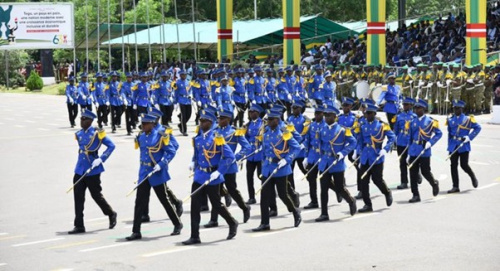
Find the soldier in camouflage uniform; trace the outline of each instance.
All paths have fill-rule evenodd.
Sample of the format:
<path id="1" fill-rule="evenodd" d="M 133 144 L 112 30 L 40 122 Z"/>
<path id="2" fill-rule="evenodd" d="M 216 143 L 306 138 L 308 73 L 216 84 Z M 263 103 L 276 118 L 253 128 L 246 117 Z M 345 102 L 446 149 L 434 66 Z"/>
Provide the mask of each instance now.
<path id="1" fill-rule="evenodd" d="M 482 103 L 484 99 L 484 95 L 485 87 L 484 83 L 485 81 L 485 73 L 482 69 L 482 64 L 478 64 L 474 67 L 475 75 L 474 82 L 475 86 L 474 91 L 474 97 L 475 105 L 474 114 L 479 115 L 481 115 L 483 110 Z"/>

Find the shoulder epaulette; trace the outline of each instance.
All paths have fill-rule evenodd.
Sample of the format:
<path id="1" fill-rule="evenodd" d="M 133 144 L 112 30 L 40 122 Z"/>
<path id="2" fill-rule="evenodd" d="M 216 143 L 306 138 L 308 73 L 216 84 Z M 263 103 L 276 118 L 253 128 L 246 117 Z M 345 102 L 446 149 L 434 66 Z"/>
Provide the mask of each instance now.
<path id="1" fill-rule="evenodd" d="M 286 130 L 290 131 L 288 132 L 292 132 L 296 131 L 295 128 L 296 127 L 292 124 L 287 124 L 286 126 Z"/>
<path id="2" fill-rule="evenodd" d="M 471 123 L 477 123 L 477 121 L 475 119 L 474 115 L 469 115 L 469 116 Z"/>
<path id="3" fill-rule="evenodd" d="M 433 128 L 435 128 L 439 129 L 439 121 L 435 119 L 431 118 L 431 119 L 433 122 Z"/>
<path id="4" fill-rule="evenodd" d="M 388 131 L 391 130 L 390 125 L 384 122 L 382 122 L 383 128 L 384 131 Z"/>
<path id="5" fill-rule="evenodd" d="M 216 94 L 217 93 L 220 93 L 220 87 L 219 87 L 215 89 Z"/>
<path id="6" fill-rule="evenodd" d="M 345 136 L 350 136 L 348 137 L 352 136 L 352 134 L 351 129 L 345 129 Z"/>
<path id="7" fill-rule="evenodd" d="M 195 134 L 198 134 L 199 132 L 199 126 L 196 126 L 195 130 Z"/>
<path id="8" fill-rule="evenodd" d="M 173 133 L 173 129 L 172 128 L 168 126 L 164 126 L 165 130 L 165 134 L 169 134 L 169 135 Z"/>
<path id="9" fill-rule="evenodd" d="M 98 132 L 97 130 L 99 140 L 102 140 L 105 136 L 106 138 L 106 133 L 104 129 L 98 129 Z"/>
<path id="10" fill-rule="evenodd" d="M 254 78 L 252 78 L 248 80 L 249 85 L 250 84 L 254 84 Z"/>
<path id="11" fill-rule="evenodd" d="M 392 123 L 395 123 L 397 119 L 397 118 L 396 114 L 391 120 Z"/>
<path id="12" fill-rule="evenodd" d="M 286 141 L 290 140 L 293 137 L 291 131 L 287 128 L 283 127 L 282 131 L 283 133 L 283 140 Z"/>
<path id="13" fill-rule="evenodd" d="M 286 82 L 286 80 L 283 76 L 280 81 L 284 83 Z"/>
<path id="14" fill-rule="evenodd" d="M 218 134 L 216 134 L 214 140 L 216 146 L 221 146 L 225 144 L 226 143 L 224 137 L 222 135 Z"/>
<path id="15" fill-rule="evenodd" d="M 235 136 L 244 136 L 246 133 L 246 128 L 242 127 L 240 128 L 238 128 L 235 132 Z"/>
<path id="16" fill-rule="evenodd" d="M 170 141 L 170 134 L 164 133 L 164 135 L 162 137 L 163 143 L 165 146 L 169 145 Z"/>

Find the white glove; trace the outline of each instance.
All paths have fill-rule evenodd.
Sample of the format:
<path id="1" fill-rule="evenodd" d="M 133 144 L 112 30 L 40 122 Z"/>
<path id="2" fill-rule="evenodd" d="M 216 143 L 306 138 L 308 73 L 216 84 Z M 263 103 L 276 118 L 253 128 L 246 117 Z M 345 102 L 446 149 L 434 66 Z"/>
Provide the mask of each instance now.
<path id="1" fill-rule="evenodd" d="M 345 157 L 344 156 L 343 154 L 339 152 L 340 153 L 335 154 L 337 155 L 337 160 L 341 160 Z"/>
<path id="2" fill-rule="evenodd" d="M 410 79 L 409 84 L 412 84 L 413 82 L 413 80 L 411 80 Z"/>
<path id="3" fill-rule="evenodd" d="M 194 162 L 190 162 L 189 167 L 189 171 L 193 171 L 194 170 L 194 166 L 195 166 Z"/>
<path id="4" fill-rule="evenodd" d="M 305 149 L 305 145 L 304 144 L 300 144 L 300 149 L 302 149 L 300 150 Z"/>
<path id="5" fill-rule="evenodd" d="M 311 104 L 313 107 L 317 107 L 315 106 L 317 105 L 315 100 L 314 99 L 310 99 Z"/>
<path id="6" fill-rule="evenodd" d="M 449 85 L 451 84 L 452 80 L 448 79 L 447 81 L 446 79 L 446 84 Z"/>
<path id="7" fill-rule="evenodd" d="M 235 106 L 235 102 L 232 100 L 231 99 L 231 103 L 234 107 Z"/>
<path id="8" fill-rule="evenodd" d="M 296 97 L 300 97 L 299 93 L 296 93 L 295 95 Z"/>
<path id="9" fill-rule="evenodd" d="M 210 181 L 213 181 L 219 178 L 221 174 L 220 173 L 219 171 L 213 171 L 215 172 L 211 173 L 210 177 Z"/>
<path id="10" fill-rule="evenodd" d="M 128 104 L 127 100 L 125 100 L 123 101 L 125 106 L 128 106 Z"/>
<path id="11" fill-rule="evenodd" d="M 156 164 L 153 169 L 153 172 L 157 172 L 161 170 L 161 166 L 158 164 Z"/>
<path id="12" fill-rule="evenodd" d="M 462 142 L 466 143 L 471 141 L 469 137 L 470 136 L 465 136 L 464 139 L 464 141 Z"/>
<path id="13" fill-rule="evenodd" d="M 70 104 L 74 104 L 74 102 L 73 98 L 69 97 L 69 100 Z"/>
<path id="14" fill-rule="evenodd" d="M 305 158 L 302 163 L 304 168 L 306 168 L 308 164 L 308 160 L 309 159 Z"/>
<path id="15" fill-rule="evenodd" d="M 176 111 L 180 110 L 179 109 L 179 104 L 175 104 L 174 109 Z"/>
<path id="16" fill-rule="evenodd" d="M 378 155 L 378 157 L 384 157 L 386 154 L 387 153 L 385 149 L 384 149 L 380 150 L 380 151 Z"/>
<path id="17" fill-rule="evenodd" d="M 168 99 L 170 100 L 170 101 L 173 105 L 174 101 L 172 97 Z"/>
<path id="18" fill-rule="evenodd" d="M 430 149 L 432 146 L 433 145 L 429 142 L 426 142 L 425 147 L 425 149 Z"/>
<path id="19" fill-rule="evenodd" d="M 198 107 L 201 107 L 202 105 L 201 101 L 198 101 L 197 103 Z"/>
<path id="20" fill-rule="evenodd" d="M 95 159 L 92 163 L 92 167 L 95 168 L 102 164 L 102 162 L 103 162 L 101 158 L 99 158 Z"/>
<path id="21" fill-rule="evenodd" d="M 357 153 L 356 149 L 355 151 L 354 149 L 353 155 L 354 156 L 352 156 L 354 160 L 356 160 L 358 156 Z"/>
<path id="22" fill-rule="evenodd" d="M 432 87 L 433 85 L 432 81 L 431 83 L 430 81 L 427 86 L 428 87 Z"/>
<path id="23" fill-rule="evenodd" d="M 108 100 L 105 104 L 107 105 L 105 106 L 110 106 L 110 104 Z"/>
<path id="24" fill-rule="evenodd" d="M 284 159 L 281 159 L 278 163 L 278 168 L 280 168 L 284 167 L 287 163 L 288 162 Z"/>
<path id="25" fill-rule="evenodd" d="M 441 88 L 442 87 L 444 86 L 440 83 L 442 82 L 437 82 L 437 86 Z"/>
<path id="26" fill-rule="evenodd" d="M 379 87 L 383 85 L 381 83 L 377 83 L 376 86 Z"/>
<path id="27" fill-rule="evenodd" d="M 421 81 L 420 80 L 418 85 L 421 86 L 425 85 L 425 82 Z"/>
<path id="28" fill-rule="evenodd" d="M 253 99 L 252 104 L 254 104 L 255 106 L 256 102 L 255 99 L 254 101 Z"/>
<path id="29" fill-rule="evenodd" d="M 137 110 L 137 105 L 134 104 L 133 107 L 134 110 Z"/>
<path id="30" fill-rule="evenodd" d="M 292 95 L 291 94 L 287 94 L 289 95 L 287 96 L 289 100 L 292 100 Z"/>

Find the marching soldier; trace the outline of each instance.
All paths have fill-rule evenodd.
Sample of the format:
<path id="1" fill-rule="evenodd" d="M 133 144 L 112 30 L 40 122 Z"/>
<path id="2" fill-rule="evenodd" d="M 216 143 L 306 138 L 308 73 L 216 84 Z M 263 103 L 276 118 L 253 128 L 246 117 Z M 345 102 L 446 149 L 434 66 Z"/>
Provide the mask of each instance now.
<path id="1" fill-rule="evenodd" d="M 337 97 L 336 93 L 336 89 L 337 87 L 335 82 L 333 81 L 331 73 L 327 71 L 324 76 L 324 80 L 323 82 L 319 87 L 321 94 L 322 92 L 323 98 L 323 102 L 326 106 L 330 105 L 332 106 L 336 106 L 335 102 Z"/>
<path id="2" fill-rule="evenodd" d="M 222 136 L 235 155 L 235 159 L 229 167 L 227 171 L 224 175 L 224 183 L 220 185 L 225 185 L 230 196 L 234 199 L 238 206 L 243 212 L 243 223 L 246 223 L 250 217 L 250 206 L 245 203 L 237 187 L 236 179 L 236 175 L 238 171 L 238 161 L 248 154 L 251 148 L 249 143 L 245 137 L 245 132 L 242 128 L 237 130 L 230 125 L 230 123 L 233 117 L 233 112 L 225 110 L 220 112 L 219 115 L 218 127 L 215 129 L 215 133 Z M 213 208 L 211 214 L 211 220 L 203 227 L 207 228 L 218 227 L 218 214 L 215 208 Z M 236 149 L 239 144 L 241 150 L 236 154 Z"/>
<path id="3" fill-rule="evenodd" d="M 488 115 L 491 111 L 491 105 L 493 93 L 493 84 L 495 83 L 493 73 L 494 75 L 494 72 L 491 65 L 486 65 L 485 67 L 484 74 L 485 72 L 484 85 L 485 89 L 484 90 L 484 110 L 483 112 Z"/>
<path id="4" fill-rule="evenodd" d="M 77 103 L 79 104 L 82 111 L 85 109 L 92 111 L 92 107 L 93 99 L 90 87 L 88 81 L 87 83 L 88 77 L 86 73 L 82 73 L 80 76 L 81 80 L 78 85 L 77 89 L 78 93 L 78 98 Z"/>
<path id="5" fill-rule="evenodd" d="M 213 99 L 210 84 L 206 77 L 207 76 L 207 72 L 201 69 L 198 73 L 198 77 L 193 81 L 191 83 L 193 96 L 197 106 L 197 110 L 196 114 L 195 123 L 197 126 L 199 123 L 200 111 L 213 103 Z"/>
<path id="6" fill-rule="evenodd" d="M 78 106 L 77 102 L 78 98 L 78 92 L 76 87 L 74 84 L 75 78 L 71 75 L 68 79 L 69 83 L 66 87 L 65 94 L 67 99 L 66 100 L 69 118 L 70 124 L 72 129 L 75 125 L 75 120 L 78 114 Z"/>
<path id="7" fill-rule="evenodd" d="M 395 117 L 399 110 L 399 102 L 401 98 L 401 94 L 400 87 L 395 84 L 395 75 L 392 73 L 388 75 L 388 81 L 389 83 L 386 88 L 384 88 L 376 104 L 378 107 L 384 99 L 386 102 L 382 110 L 386 113 L 387 119 L 390 125 L 391 131 L 395 127 L 392 121 L 394 117 Z"/>
<path id="8" fill-rule="evenodd" d="M 192 187 L 191 214 L 191 238 L 181 243 L 185 245 L 189 245 L 201 243 L 199 235 L 200 215 L 200 208 L 204 195 L 201 193 L 193 193 L 196 191 L 207 193 L 213 209 L 226 220 L 229 226 L 229 232 L 227 239 L 229 240 L 235 237 L 237 233 L 238 223 L 231 215 L 226 207 L 222 204 L 220 195 L 221 185 L 224 181 L 223 176 L 231 166 L 235 158 L 234 154 L 231 149 L 225 141 L 223 136 L 216 134 L 212 127 L 216 119 L 215 115 L 203 109 L 200 118 L 200 133 L 193 138 L 194 155 L 190 166 L 190 170 L 194 170 L 194 178 Z"/>
<path id="9" fill-rule="evenodd" d="M 108 93 L 107 85 L 103 83 L 102 77 L 102 73 L 96 73 L 96 79 L 97 81 L 93 84 L 91 88 L 97 108 L 97 119 L 98 127 L 102 129 L 102 124 L 107 125 L 108 106 L 110 105 L 108 97 Z"/>
<path id="10" fill-rule="evenodd" d="M 180 104 L 180 114 L 177 116 L 180 118 L 180 122 L 178 125 L 180 131 L 183 136 L 188 136 L 187 131 L 187 123 L 190 118 L 192 113 L 191 98 L 191 93 L 190 84 L 186 77 L 186 73 L 182 69 L 179 73 L 181 78 L 172 83 L 172 88 L 174 91 L 174 104 L 178 107 Z"/>
<path id="11" fill-rule="evenodd" d="M 323 116 L 325 114 L 323 113 L 324 109 L 322 105 L 315 107 L 314 120 L 309 126 L 308 130 L 303 137 L 304 139 L 303 143 L 305 148 L 306 157 L 303 161 L 303 164 L 307 171 L 306 175 L 309 186 L 309 193 L 311 201 L 308 205 L 304 206 L 304 209 L 314 209 L 319 207 L 317 195 L 317 186 L 318 164 L 321 157 L 321 150 L 320 152 L 321 144 L 321 130 L 325 123 Z"/>
<path id="12" fill-rule="evenodd" d="M 131 135 L 132 131 L 133 128 L 134 130 L 136 125 L 135 122 L 135 117 L 134 115 L 135 113 L 133 109 L 133 90 L 134 84 L 132 80 L 132 75 L 129 71 L 127 74 L 126 72 L 126 81 L 122 84 L 122 88 L 121 88 L 124 99 L 125 116 L 127 135 Z"/>
<path id="13" fill-rule="evenodd" d="M 247 106 L 246 95 L 245 83 L 244 74 L 244 70 L 245 69 L 241 68 L 236 71 L 236 76 L 233 80 L 234 82 L 234 86 L 233 99 L 235 103 L 235 106 L 237 110 L 237 115 L 233 122 L 234 126 L 242 127 L 244 122 L 244 114 Z"/>
<path id="14" fill-rule="evenodd" d="M 293 102 L 293 99 L 292 94 L 294 93 L 296 81 L 296 77 L 293 74 L 293 70 L 292 66 L 289 66 L 285 68 L 286 75 L 283 77 L 285 80 L 283 87 L 287 89 L 286 90 L 287 95 L 282 101 L 286 108 L 287 116 L 291 116 L 291 106 Z"/>
<path id="15" fill-rule="evenodd" d="M 482 104 L 485 97 L 484 98 L 485 84 L 484 86 L 485 80 L 485 73 L 482 69 L 482 64 L 478 64 L 474 67 L 475 71 L 475 75 L 474 82 L 475 86 L 474 91 L 474 99 L 475 105 L 474 114 L 479 115 L 481 115 L 483 111 L 483 107 Z"/>
<path id="16" fill-rule="evenodd" d="M 466 74 L 464 75 L 465 81 L 463 91 L 461 96 L 463 100 L 464 100 L 466 104 L 466 109 L 465 107 L 466 112 L 471 114 L 474 113 L 475 99 L 475 85 L 474 80 L 476 76 L 476 75 L 473 71 L 473 67 L 469 65 L 465 65 L 463 69 Z"/>
<path id="17" fill-rule="evenodd" d="M 446 122 L 448 133 L 448 147 L 447 149 L 451 156 L 450 158 L 451 162 L 451 172 L 453 185 L 452 189 L 447 192 L 450 193 L 455 193 L 460 192 L 459 186 L 458 163 L 460 158 L 460 166 L 469 176 L 471 178 L 473 187 L 477 189 L 478 181 L 468 162 L 469 160 L 469 154 L 471 150 L 470 142 L 478 135 L 481 130 L 481 126 L 476 121 L 473 115 L 467 116 L 463 114 L 463 109 L 465 105 L 464 101 L 453 100 L 453 106 L 454 112 L 453 116 L 449 117 Z"/>
<path id="18" fill-rule="evenodd" d="M 374 101 L 368 98 L 364 98 L 359 101 L 360 103 L 360 111 L 361 115 L 356 116 L 358 120 L 358 124 L 354 129 L 354 134 L 356 135 L 357 143 L 358 146 L 360 140 L 359 138 L 361 129 L 359 128 L 367 122 L 367 120 L 365 114 L 368 103 L 374 105 L 375 103 Z M 356 148 L 350 158 L 349 156 L 348 156 L 351 161 L 352 158 L 352 161 L 356 169 L 357 173 L 357 186 L 358 194 L 354 198 L 359 200 L 363 198 L 361 190 L 362 186 L 362 184 L 361 180 L 362 174 L 359 161 L 360 157 L 357 154 L 357 146 L 356 147 Z"/>
<path id="19" fill-rule="evenodd" d="M 258 66 L 254 68 L 256 75 L 248 80 L 249 87 L 248 90 L 248 94 L 249 102 L 260 105 L 262 108 L 266 108 L 267 96 L 266 98 L 265 91 L 265 78 L 262 77 L 262 72 L 261 68 Z"/>
<path id="20" fill-rule="evenodd" d="M 460 70 L 460 65 L 458 64 L 454 64 L 452 69 L 453 71 L 452 77 L 451 96 L 452 100 L 460 100 L 463 91 L 462 90 L 467 74 L 464 72 Z"/>
<path id="21" fill-rule="evenodd" d="M 294 226 L 298 227 L 301 222 L 300 210 L 295 206 L 287 191 L 287 176 L 292 173 L 291 164 L 300 149 L 299 145 L 290 132 L 286 128 L 282 129 L 279 128 L 280 120 L 280 113 L 273 110 L 268 110 L 268 124 L 263 135 L 262 144 L 264 157 L 264 161 L 262 167 L 262 174 L 266 182 L 263 182 L 261 198 L 261 224 L 251 231 L 257 232 L 270 230 L 269 219 L 269 209 L 275 187 L 276 186 L 280 198 L 287 207 L 288 211 L 293 213 L 294 219 Z"/>
<path id="22" fill-rule="evenodd" d="M 408 66 L 406 65 L 402 67 L 403 74 L 402 72 L 402 95 L 405 97 L 413 97 L 413 80 L 414 82 L 413 76 L 409 73 L 408 72 Z"/>
<path id="23" fill-rule="evenodd" d="M 124 98 L 121 92 L 121 84 L 118 80 L 119 73 L 113 71 L 111 74 L 112 79 L 108 86 L 108 94 L 109 102 L 111 106 L 112 133 L 116 133 L 116 127 L 120 128 L 121 124 L 121 117 L 124 103 L 123 102 Z"/>
<path id="24" fill-rule="evenodd" d="M 393 200 L 391 191 L 387 186 L 383 178 L 383 167 L 386 153 L 388 152 L 394 143 L 395 137 L 389 125 L 378 120 L 375 117 L 378 107 L 372 104 L 366 104 L 366 110 L 365 114 L 366 118 L 366 123 L 362 124 L 360 128 L 359 140 L 357 145 L 357 149 L 353 156 L 355 160 L 359 152 L 360 157 L 361 171 L 364 175 L 361 180 L 361 192 L 365 206 L 359 210 L 360 213 L 367 212 L 372 212 L 373 210 L 369 189 L 369 180 L 372 179 L 375 184 L 385 196 L 387 206 L 391 206 Z M 384 138 L 387 138 L 387 144 L 383 147 Z"/>
<path id="25" fill-rule="evenodd" d="M 345 79 L 344 91 L 341 93 L 342 97 L 351 97 L 352 99 L 352 91 L 353 83 L 355 82 L 356 78 L 356 74 L 352 68 L 349 62 L 345 62 L 345 68 L 343 76 Z"/>
<path id="26" fill-rule="evenodd" d="M 320 90 L 320 86 L 323 82 L 324 81 L 323 74 L 323 70 L 321 66 L 322 65 L 316 65 L 315 68 L 315 72 L 316 72 L 314 76 L 310 78 L 308 86 L 309 92 L 309 96 L 318 106 L 322 105 L 323 99 L 322 91 Z"/>
<path id="27" fill-rule="evenodd" d="M 415 109 L 416 117 L 410 122 L 409 133 L 409 144 L 407 162 L 409 164 L 411 188 L 413 196 L 409 201 L 411 203 L 420 202 L 420 195 L 418 189 L 418 183 L 420 179 L 419 171 L 433 188 L 433 196 L 437 196 L 439 192 L 439 182 L 434 177 L 431 171 L 430 161 L 431 155 L 431 148 L 442 136 L 438 121 L 433 119 L 425 114 L 428 104 L 424 99 L 416 99 L 415 104 Z"/>
<path id="28" fill-rule="evenodd" d="M 295 80 L 294 89 L 293 94 L 294 92 L 293 98 L 293 102 L 300 102 L 304 104 L 305 105 L 307 99 L 306 100 L 305 82 L 306 82 L 303 76 L 302 75 L 302 71 L 299 67 L 295 67 Z M 302 114 L 305 110 L 305 106 L 302 109 Z"/>
<path id="29" fill-rule="evenodd" d="M 246 174 L 249 197 L 247 204 L 256 204 L 255 196 L 254 181 L 254 175 L 257 170 L 257 176 L 260 176 L 262 172 L 262 161 L 263 157 L 262 150 L 262 134 L 265 126 L 263 121 L 260 116 L 264 110 L 261 106 L 255 104 L 250 107 L 249 111 L 250 121 L 244 126 L 245 132 L 245 137 L 249 143 L 251 148 L 250 148 L 249 152 L 254 154 L 247 158 L 246 167 Z"/>
<path id="30" fill-rule="evenodd" d="M 74 171 L 75 173 L 73 181 L 74 187 L 75 218 L 74 223 L 74 229 L 68 232 L 68 234 L 76 234 L 85 232 L 83 214 L 86 190 L 88 188 L 92 197 L 104 214 L 109 217 L 109 229 L 113 229 L 116 225 L 117 213 L 111 207 L 105 199 L 101 192 L 102 190 L 100 176 L 104 169 L 103 164 L 109 157 L 114 150 L 115 146 L 109 137 L 107 137 L 104 130 L 98 130 L 91 126 L 93 121 L 97 116 L 88 109 L 84 109 L 81 113 L 81 130 L 74 134 L 79 146 L 79 151 L 78 160 Z M 99 156 L 98 151 L 102 145 L 107 146 L 106 150 Z"/>
<path id="31" fill-rule="evenodd" d="M 267 97 L 266 98 L 267 104 L 265 108 L 263 107 L 264 110 L 267 108 L 271 108 L 276 102 L 277 104 L 278 96 L 276 88 L 278 84 L 277 80 L 274 76 L 274 72 L 272 69 L 268 68 L 267 70 L 266 68 L 267 77 L 265 80 L 265 92 L 267 93 Z M 265 115 L 265 111 L 261 111 L 261 118 Z"/>
<path id="32" fill-rule="evenodd" d="M 228 78 L 229 77 L 226 76 L 222 77 L 220 82 L 221 86 L 216 89 L 214 94 L 215 94 L 219 111 L 224 111 L 222 110 L 233 112 L 234 110 L 234 102 L 232 98 L 232 93 L 234 92 L 234 88 L 228 85 Z"/>
<path id="33" fill-rule="evenodd" d="M 147 74 L 143 72 L 140 75 L 141 81 L 132 88 L 133 92 L 133 109 L 136 110 L 138 115 L 145 114 L 147 114 L 147 109 L 150 105 L 149 106 L 150 97 L 150 93 L 147 80 Z"/>
<path id="34" fill-rule="evenodd" d="M 305 136 L 310 128 L 311 120 L 307 117 L 302 114 L 302 109 L 306 107 L 301 100 L 295 102 L 292 106 L 292 115 L 288 119 L 288 123 L 293 125 L 295 131 L 301 135 L 301 141 L 298 141 L 299 145 L 303 143 L 303 136 Z M 295 157 L 295 158 L 292 162 L 291 167 L 293 172 L 296 164 L 297 164 L 300 170 L 304 174 L 308 173 L 307 172 L 303 163 L 306 154 L 305 150 L 305 146 L 303 144 L 304 148 L 301 149 Z M 294 175 L 292 172 L 289 179 L 288 179 L 292 187 L 295 188 Z"/>
<path id="35" fill-rule="evenodd" d="M 410 144 L 409 140 L 410 136 L 410 124 L 416 117 L 415 113 L 413 113 L 413 104 L 416 102 L 411 98 L 406 96 L 403 100 L 403 111 L 396 116 L 394 120 L 394 132 L 396 136 L 396 141 L 397 151 L 399 162 L 401 184 L 397 186 L 397 189 L 408 189 L 408 170 L 406 161 L 408 156 L 408 147 Z"/>
<path id="36" fill-rule="evenodd" d="M 170 74 L 164 71 L 160 74 L 161 78 L 158 82 L 157 87 L 155 93 L 156 100 L 162 113 L 161 122 L 162 125 L 168 125 L 172 121 L 171 118 L 173 111 L 174 107 L 173 102 L 174 101 L 173 96 L 171 85 L 172 81 L 170 79 Z"/>
<path id="37" fill-rule="evenodd" d="M 171 179 L 168 170 L 168 164 L 174 157 L 176 153 L 175 147 L 169 143 L 169 136 L 162 132 L 155 129 L 156 116 L 151 115 L 144 115 L 141 120 L 141 124 L 142 132 L 136 137 L 135 144 L 136 149 L 140 149 L 140 157 L 139 180 L 137 184 L 137 193 L 135 203 L 132 233 L 126 240 L 131 241 L 143 238 L 140 231 L 141 227 L 142 217 L 148 205 L 150 192 L 152 187 L 174 226 L 174 229 L 171 235 L 179 235 L 183 226 L 167 194 L 167 182 Z"/>
<path id="38" fill-rule="evenodd" d="M 344 159 L 356 146 L 356 140 L 352 134 L 350 129 L 345 129 L 335 122 L 338 114 L 340 113 L 338 109 L 332 106 L 327 106 L 324 111 L 326 124 L 322 128 L 320 132 L 321 150 L 321 160 L 319 164 L 319 171 L 322 172 L 321 183 L 321 215 L 314 221 L 320 222 L 329 220 L 328 209 L 328 195 L 329 189 L 333 190 L 350 204 L 350 214 L 354 215 L 357 209 L 355 200 L 351 196 L 345 185 L 345 179 L 344 175 L 345 169 L 345 164 Z"/>

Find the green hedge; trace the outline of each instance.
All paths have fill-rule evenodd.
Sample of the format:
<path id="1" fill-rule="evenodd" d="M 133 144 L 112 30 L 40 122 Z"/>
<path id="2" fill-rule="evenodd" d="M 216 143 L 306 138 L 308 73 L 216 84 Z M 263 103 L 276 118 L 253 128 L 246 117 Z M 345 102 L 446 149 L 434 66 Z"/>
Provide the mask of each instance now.
<path id="1" fill-rule="evenodd" d="M 42 78 L 38 75 L 38 73 L 34 71 L 31 71 L 31 73 L 27 81 L 26 82 L 26 88 L 31 91 L 36 90 L 41 90 L 43 87 L 43 82 Z"/>

